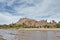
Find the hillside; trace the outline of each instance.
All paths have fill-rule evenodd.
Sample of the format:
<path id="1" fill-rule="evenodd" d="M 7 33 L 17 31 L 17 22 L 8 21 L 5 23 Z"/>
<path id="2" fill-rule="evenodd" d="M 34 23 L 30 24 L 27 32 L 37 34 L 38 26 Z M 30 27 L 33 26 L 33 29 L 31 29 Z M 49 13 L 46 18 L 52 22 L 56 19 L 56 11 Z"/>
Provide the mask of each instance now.
<path id="1" fill-rule="evenodd" d="M 55 28 L 53 27 L 57 24 L 56 23 L 53 19 L 52 22 L 47 22 L 47 20 L 43 20 L 37 21 L 33 19 L 26 18 L 22 18 L 15 24 L 20 25 L 24 24 L 27 25 L 31 27 L 33 26 L 38 27 L 50 26 L 51 28 Z"/>
<path id="2" fill-rule="evenodd" d="M 22 19 L 18 19 L 20 20 L 15 23 L 9 24 L 10 25 L 4 24 L 5 25 L 0 25 L 0 28 L 4 29 L 3 28 L 5 29 L 14 28 L 60 28 L 60 22 L 58 22 L 58 23 L 53 20 L 51 22 L 47 22 L 47 20 L 43 20 L 37 21 L 33 19 L 25 18 L 20 18 Z"/>

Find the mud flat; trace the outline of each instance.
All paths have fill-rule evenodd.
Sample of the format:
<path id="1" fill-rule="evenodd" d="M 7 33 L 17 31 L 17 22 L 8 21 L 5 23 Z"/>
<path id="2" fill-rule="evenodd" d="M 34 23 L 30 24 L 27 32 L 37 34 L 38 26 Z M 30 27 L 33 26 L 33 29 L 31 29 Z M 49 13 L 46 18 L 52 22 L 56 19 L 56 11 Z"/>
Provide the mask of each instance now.
<path id="1" fill-rule="evenodd" d="M 18 30 L 18 36 L 17 34 L 15 38 L 17 38 L 14 40 L 60 40 L 60 28 L 51 28 L 53 29 L 49 28 L 50 29 L 44 28 L 22 28 Z"/>

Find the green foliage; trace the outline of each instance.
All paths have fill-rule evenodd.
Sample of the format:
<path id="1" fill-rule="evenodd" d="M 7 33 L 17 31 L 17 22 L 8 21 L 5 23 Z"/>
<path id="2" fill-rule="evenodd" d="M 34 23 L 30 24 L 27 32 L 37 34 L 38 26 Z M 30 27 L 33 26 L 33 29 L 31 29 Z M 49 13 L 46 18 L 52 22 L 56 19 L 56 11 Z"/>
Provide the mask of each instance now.
<path id="1" fill-rule="evenodd" d="M 60 24 L 60 21 L 59 22 Z"/>
<path id="2" fill-rule="evenodd" d="M 38 27 L 34 26 L 29 26 L 25 24 L 20 25 L 12 24 L 8 24 L 10 25 L 3 24 L 5 25 L 0 25 L 0 28 L 6 28 L 4 29 L 13 28 L 17 28 L 15 29 L 22 28 L 40 28 L 42 26 Z"/>
<path id="3" fill-rule="evenodd" d="M 2 25 L 0 25 L 0 29 L 4 28 L 2 29 L 14 28 L 19 29 L 17 28 L 43 28 L 41 27 L 46 28 L 51 28 L 51 26 L 50 25 L 38 26 L 37 27 L 34 25 L 35 26 L 30 26 L 23 23 L 22 25 L 11 24 L 7 25 L 6 24 Z M 56 23 L 56 27 L 55 25 L 56 28 L 60 28 L 60 22 Z"/>
<path id="4" fill-rule="evenodd" d="M 60 28 L 60 23 L 56 23 L 56 28 Z"/>
<path id="5" fill-rule="evenodd" d="M 44 28 L 50 28 L 50 26 L 48 25 L 44 25 Z"/>

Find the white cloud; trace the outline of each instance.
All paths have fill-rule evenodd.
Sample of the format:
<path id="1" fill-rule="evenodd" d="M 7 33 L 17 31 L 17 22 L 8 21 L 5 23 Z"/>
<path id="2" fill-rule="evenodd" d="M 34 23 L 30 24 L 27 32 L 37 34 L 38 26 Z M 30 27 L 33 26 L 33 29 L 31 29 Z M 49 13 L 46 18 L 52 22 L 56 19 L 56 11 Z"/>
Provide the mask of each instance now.
<path id="1" fill-rule="evenodd" d="M 9 0 L 8 1 L 6 0 L 4 1 L 4 0 L 1 1 L 1 0 L 0 0 L 0 2 L 7 2 L 7 5 L 13 8 L 14 10 L 16 10 L 16 14 L 20 14 L 20 16 L 13 16 L 13 15 L 11 15 L 12 13 L 10 14 L 6 12 L 4 12 L 4 15 L 3 12 L 2 13 L 0 13 L 1 16 L 0 16 L 0 20 L 6 21 L 5 23 L 11 23 L 11 22 L 15 22 L 22 17 L 32 18 L 37 20 L 48 19 L 48 20 L 52 20 L 53 18 L 54 20 L 59 21 L 60 20 L 60 11 L 59 10 L 60 10 L 60 0 Z M 33 6 L 28 4 L 33 4 Z M 18 6 L 16 4 L 18 4 Z M 12 5 L 14 5 L 13 7 Z M 15 4 L 15 3 L 17 3 Z M 22 3 L 22 4 L 21 3 Z M 21 15 L 22 14 L 22 15 Z M 1 18 L 2 17 L 2 18 Z"/>
<path id="2" fill-rule="evenodd" d="M 39 4 L 35 4 L 33 1 L 33 0 L 31 1 L 36 5 L 32 7 L 27 7 L 20 9 L 22 8 L 16 8 L 16 11 L 19 13 L 21 13 L 29 15 L 38 16 L 42 16 L 46 14 L 48 15 L 48 13 L 44 13 L 47 9 L 49 7 L 50 1 L 48 0 L 44 0 L 44 1 L 40 3 L 40 6 Z M 39 0 L 37 0 L 37 1 L 38 1 Z M 23 7 L 23 6 L 22 5 L 22 7 Z"/>
<path id="3" fill-rule="evenodd" d="M 13 22 L 14 23 L 18 21 L 21 17 L 22 16 L 13 16 L 6 12 L 2 13 L 0 13 L 0 24 L 9 24 Z M 4 15 L 4 13 L 5 13 L 5 14 Z"/>

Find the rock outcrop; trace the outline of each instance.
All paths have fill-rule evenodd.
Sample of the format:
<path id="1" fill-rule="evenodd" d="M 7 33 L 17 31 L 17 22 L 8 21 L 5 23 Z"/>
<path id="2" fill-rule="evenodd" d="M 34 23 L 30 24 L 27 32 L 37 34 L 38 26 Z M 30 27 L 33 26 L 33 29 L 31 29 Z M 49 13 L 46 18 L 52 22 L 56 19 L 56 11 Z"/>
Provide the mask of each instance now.
<path id="1" fill-rule="evenodd" d="M 25 24 L 31 26 L 37 25 L 35 24 L 39 22 L 32 19 L 26 18 L 21 18 L 16 24 L 20 25 L 21 24 Z"/>
<path id="2" fill-rule="evenodd" d="M 16 24 L 18 25 L 25 24 L 29 26 L 41 27 L 40 26 L 42 27 L 46 25 L 50 25 L 51 27 L 55 25 L 56 24 L 54 20 L 53 21 L 48 23 L 47 20 L 43 20 L 37 21 L 32 19 L 26 18 L 21 18 Z"/>

